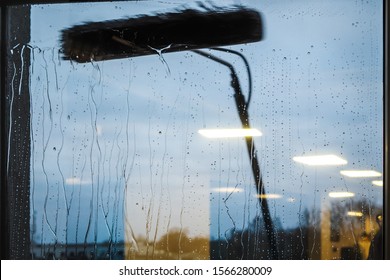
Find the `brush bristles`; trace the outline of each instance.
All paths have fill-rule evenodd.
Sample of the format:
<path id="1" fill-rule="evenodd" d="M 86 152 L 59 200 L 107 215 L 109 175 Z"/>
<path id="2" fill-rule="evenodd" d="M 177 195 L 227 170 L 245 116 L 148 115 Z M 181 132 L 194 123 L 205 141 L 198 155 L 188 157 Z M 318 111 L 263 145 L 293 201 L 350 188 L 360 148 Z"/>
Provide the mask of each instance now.
<path id="1" fill-rule="evenodd" d="M 72 60 L 80 63 L 155 54 L 157 50 L 164 49 L 164 52 L 170 52 L 213 47 L 248 43 L 262 40 L 262 25 L 260 13 L 254 10 L 242 8 L 209 11 L 203 12 L 191 9 L 173 13 L 162 14 L 151 16 L 142 16 L 120 20 L 101 22 L 94 22 L 76 26 L 62 31 L 62 43 L 63 59 Z"/>

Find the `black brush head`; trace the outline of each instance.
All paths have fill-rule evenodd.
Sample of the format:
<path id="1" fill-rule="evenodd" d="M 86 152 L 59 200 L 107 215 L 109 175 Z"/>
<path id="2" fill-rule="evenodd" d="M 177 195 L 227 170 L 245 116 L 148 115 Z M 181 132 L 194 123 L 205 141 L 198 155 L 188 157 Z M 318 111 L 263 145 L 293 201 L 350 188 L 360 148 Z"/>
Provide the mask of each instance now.
<path id="1" fill-rule="evenodd" d="M 156 50 L 163 50 L 163 52 L 170 52 L 248 43 L 260 41 L 263 37 L 261 15 L 257 11 L 241 7 L 237 7 L 230 9 L 224 9 L 201 11 L 190 9 L 170 13 L 153 15 L 145 15 L 132 18 L 111 21 L 86 23 L 62 31 L 62 46 L 63 58 L 81 63 L 146 55 L 157 54 Z"/>

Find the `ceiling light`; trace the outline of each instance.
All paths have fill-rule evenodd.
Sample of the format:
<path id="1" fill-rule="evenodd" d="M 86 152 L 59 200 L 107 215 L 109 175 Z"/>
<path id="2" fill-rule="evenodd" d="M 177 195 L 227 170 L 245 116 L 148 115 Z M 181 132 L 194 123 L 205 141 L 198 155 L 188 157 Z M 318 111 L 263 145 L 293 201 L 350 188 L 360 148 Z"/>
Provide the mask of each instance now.
<path id="1" fill-rule="evenodd" d="M 208 138 L 228 138 L 247 137 L 251 137 L 260 136 L 263 134 L 257 129 L 200 129 L 198 132 L 203 136 L 207 137 Z"/>
<path id="2" fill-rule="evenodd" d="M 334 198 L 345 198 L 354 197 L 355 195 L 354 193 L 350 192 L 331 192 L 327 195 L 329 195 L 329 197 Z"/>
<path id="3" fill-rule="evenodd" d="M 68 185 L 84 185 L 91 184 L 92 182 L 88 180 L 82 180 L 81 178 L 75 177 L 69 177 L 71 178 L 66 178 L 65 180 L 65 184 Z"/>
<path id="4" fill-rule="evenodd" d="M 383 180 L 374 180 L 373 179 L 372 184 L 376 186 L 383 187 Z"/>
<path id="5" fill-rule="evenodd" d="M 266 199 L 277 199 L 282 198 L 282 195 L 278 194 L 259 194 L 261 195 L 256 195 L 257 198 Z"/>
<path id="6" fill-rule="evenodd" d="M 343 170 L 339 172 L 341 174 L 348 177 L 355 178 L 374 177 L 379 177 L 383 175 L 379 172 L 372 170 Z"/>
<path id="7" fill-rule="evenodd" d="M 65 183 L 68 185 L 74 185 L 79 184 L 81 183 L 81 179 L 79 178 L 73 177 L 71 178 L 66 178 Z"/>
<path id="8" fill-rule="evenodd" d="M 245 191 L 241 188 L 229 187 L 222 187 L 220 188 L 213 188 L 212 190 L 213 192 L 224 193 L 239 193 Z"/>
<path id="9" fill-rule="evenodd" d="M 354 211 L 348 211 L 347 214 L 349 216 L 358 217 L 362 217 L 363 215 L 363 213 L 362 212 Z"/>
<path id="10" fill-rule="evenodd" d="M 293 158 L 294 161 L 304 164 L 312 166 L 322 166 L 339 165 L 343 165 L 347 164 L 347 161 L 335 155 L 320 155 L 316 156 L 298 156 Z"/>

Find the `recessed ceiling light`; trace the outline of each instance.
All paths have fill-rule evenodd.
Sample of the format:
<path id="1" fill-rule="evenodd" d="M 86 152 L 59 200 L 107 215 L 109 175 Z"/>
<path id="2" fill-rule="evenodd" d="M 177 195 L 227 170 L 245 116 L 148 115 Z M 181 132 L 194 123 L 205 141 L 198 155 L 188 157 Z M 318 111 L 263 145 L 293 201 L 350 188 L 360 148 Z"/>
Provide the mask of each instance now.
<path id="1" fill-rule="evenodd" d="M 347 214 L 349 216 L 358 217 L 362 217 L 363 215 L 363 213 L 358 211 L 348 211 Z"/>
<path id="2" fill-rule="evenodd" d="M 350 192 L 331 192 L 327 195 L 329 195 L 329 197 L 334 198 L 345 198 L 354 197 L 355 195 L 354 193 Z"/>
<path id="3" fill-rule="evenodd" d="M 262 194 L 258 195 L 255 195 L 255 197 L 263 199 L 263 198 L 268 199 L 277 199 L 282 198 L 282 195 L 278 194 Z"/>
<path id="4" fill-rule="evenodd" d="M 229 138 L 248 137 L 252 137 L 261 136 L 262 134 L 258 129 L 254 129 L 252 128 L 250 129 L 201 129 L 198 131 L 201 135 L 206 137 L 209 138 Z"/>
<path id="5" fill-rule="evenodd" d="M 348 177 L 354 178 L 358 178 L 375 177 L 379 177 L 383 175 L 379 172 L 372 170 L 343 170 L 339 172 L 341 174 Z"/>
<path id="6" fill-rule="evenodd" d="M 293 158 L 294 161 L 304 164 L 312 166 L 325 166 L 344 165 L 348 162 L 344 159 L 335 155 L 329 154 L 331 155 L 326 155 L 306 156 L 298 156 Z"/>
<path id="7" fill-rule="evenodd" d="M 81 178 L 75 177 L 69 177 L 71 178 L 66 178 L 65 180 L 65 184 L 68 185 L 87 185 L 92 183 L 92 181 L 88 180 L 82 180 Z"/>
<path id="8" fill-rule="evenodd" d="M 372 184 L 376 186 L 383 187 L 383 180 L 374 180 L 373 179 Z"/>
<path id="9" fill-rule="evenodd" d="M 79 184 L 81 183 L 81 179 L 76 177 L 71 177 L 73 178 L 66 178 L 65 183 L 68 185 L 74 185 Z"/>
<path id="10" fill-rule="evenodd" d="M 229 187 L 222 187 L 220 188 L 213 188 L 212 190 L 213 192 L 222 193 L 239 193 L 245 191 L 241 188 Z"/>

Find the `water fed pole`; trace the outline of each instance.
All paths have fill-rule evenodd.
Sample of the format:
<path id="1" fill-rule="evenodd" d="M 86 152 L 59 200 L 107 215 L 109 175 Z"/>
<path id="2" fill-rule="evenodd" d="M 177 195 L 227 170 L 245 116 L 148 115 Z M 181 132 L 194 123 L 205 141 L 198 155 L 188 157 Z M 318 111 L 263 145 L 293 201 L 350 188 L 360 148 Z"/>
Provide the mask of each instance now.
<path id="1" fill-rule="evenodd" d="M 62 31 L 62 47 L 63 59 L 83 63 L 156 54 L 156 50 L 161 50 L 165 53 L 191 50 L 198 54 L 229 68 L 231 72 L 231 85 L 235 92 L 234 97 L 239 117 L 243 128 L 250 128 L 248 109 L 250 98 L 249 93 L 247 101 L 242 93 L 237 75 L 232 64 L 200 49 L 209 48 L 221 51 L 219 47 L 223 46 L 248 43 L 260 41 L 263 36 L 262 22 L 260 13 L 254 10 L 239 6 L 231 8 L 218 8 L 198 10 L 192 9 L 183 10 L 169 13 L 152 15 L 142 15 L 132 18 L 99 22 L 92 22 L 72 27 Z M 252 137 L 245 137 L 246 144 L 260 204 L 271 253 L 270 259 L 278 259 L 278 252 L 275 232 L 270 213 L 264 185 L 253 139 Z M 250 81 L 249 65 L 243 55 L 233 51 L 229 51 L 244 58 L 247 67 Z"/>

